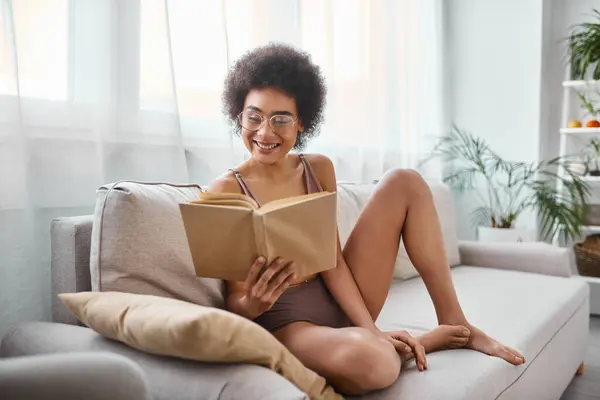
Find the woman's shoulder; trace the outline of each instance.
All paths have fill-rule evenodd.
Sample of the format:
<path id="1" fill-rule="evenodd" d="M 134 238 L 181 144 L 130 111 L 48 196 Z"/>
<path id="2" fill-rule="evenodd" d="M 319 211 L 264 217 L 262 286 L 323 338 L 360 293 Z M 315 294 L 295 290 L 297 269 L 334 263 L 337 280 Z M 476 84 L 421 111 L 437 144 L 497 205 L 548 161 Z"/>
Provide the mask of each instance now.
<path id="1" fill-rule="evenodd" d="M 325 155 L 316 153 L 304 153 L 303 155 L 309 163 L 321 185 L 325 190 L 331 191 L 335 191 L 336 185 L 336 181 L 334 165 L 330 158 Z"/>
<path id="2" fill-rule="evenodd" d="M 228 171 L 224 173 L 216 178 L 208 185 L 207 190 L 208 192 L 221 193 L 241 193 L 241 189 L 237 180 L 232 170 L 228 170 Z"/>
<path id="3" fill-rule="evenodd" d="M 333 169 L 333 163 L 330 158 L 325 155 L 317 153 L 301 153 L 310 164 L 312 168 L 316 170 L 319 169 Z"/>
<path id="4" fill-rule="evenodd" d="M 212 192 L 239 193 L 243 193 L 236 173 L 246 176 L 248 169 L 248 161 L 245 161 L 235 166 L 230 168 L 219 176 L 217 176 L 214 180 L 208 187 L 207 191 Z"/>

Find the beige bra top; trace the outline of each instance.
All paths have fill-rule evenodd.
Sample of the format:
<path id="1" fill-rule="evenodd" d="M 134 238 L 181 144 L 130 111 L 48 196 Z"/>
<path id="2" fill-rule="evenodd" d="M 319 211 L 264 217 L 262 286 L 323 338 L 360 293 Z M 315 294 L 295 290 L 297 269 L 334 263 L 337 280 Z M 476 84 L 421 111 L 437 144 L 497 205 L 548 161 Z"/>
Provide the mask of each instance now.
<path id="1" fill-rule="evenodd" d="M 308 162 L 303 154 L 299 154 L 299 157 L 303 165 L 304 169 L 304 173 L 303 173 L 307 194 L 324 191 L 316 176 L 309 162 Z M 259 202 L 253 194 L 241 175 L 238 170 L 231 169 L 242 190 L 244 194 L 250 197 L 260 206 Z"/>

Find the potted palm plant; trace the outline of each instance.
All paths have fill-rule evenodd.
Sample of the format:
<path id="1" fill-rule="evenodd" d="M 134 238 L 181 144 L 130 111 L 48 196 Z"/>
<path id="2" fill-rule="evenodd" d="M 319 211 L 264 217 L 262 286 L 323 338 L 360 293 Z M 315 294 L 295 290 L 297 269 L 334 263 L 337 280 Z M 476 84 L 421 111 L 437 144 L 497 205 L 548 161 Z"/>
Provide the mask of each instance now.
<path id="1" fill-rule="evenodd" d="M 585 80 L 590 71 L 593 79 L 600 80 L 600 11 L 593 9 L 594 22 L 587 22 L 574 25 L 568 38 L 568 57 L 571 63 L 571 73 L 572 79 L 576 79 Z"/>
<path id="2" fill-rule="evenodd" d="M 473 221 L 480 234 L 493 241 L 517 240 L 522 233 L 515 227 L 515 223 L 524 212 L 533 211 L 538 214 L 540 226 L 540 236 L 542 240 L 553 239 L 556 235 L 565 241 L 575 239 L 580 235 L 585 213 L 586 199 L 591 191 L 579 174 L 571 172 L 567 167 L 567 158 L 558 157 L 548 161 L 530 162 L 514 162 L 505 160 L 493 151 L 484 140 L 454 126 L 451 133 L 439 139 L 428 159 L 438 158 L 445 162 L 446 169 L 442 180 L 458 192 L 470 191 L 475 194 L 480 203 L 472 214 Z M 560 176 L 557 172 L 558 168 L 564 168 L 564 176 Z M 562 189 L 557 186 L 557 182 L 562 183 Z"/>

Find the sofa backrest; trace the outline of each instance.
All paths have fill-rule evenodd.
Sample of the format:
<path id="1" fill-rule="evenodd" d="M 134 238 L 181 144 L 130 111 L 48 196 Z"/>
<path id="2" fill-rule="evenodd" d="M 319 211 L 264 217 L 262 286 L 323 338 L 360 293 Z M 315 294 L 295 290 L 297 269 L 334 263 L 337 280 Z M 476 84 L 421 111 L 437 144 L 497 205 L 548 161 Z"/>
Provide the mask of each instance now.
<path id="1" fill-rule="evenodd" d="M 104 186 L 98 190 L 92 235 L 90 258 L 91 284 L 93 291 L 115 291 L 154 295 L 175 298 L 201 305 L 224 307 L 223 283 L 214 279 L 196 278 L 187 240 L 178 204 L 197 199 L 201 190 L 200 186 L 191 184 L 145 183 L 127 181 Z"/>
<path id="2" fill-rule="evenodd" d="M 52 240 L 53 318 L 58 322 L 75 323 L 73 317 L 69 315 L 56 298 L 56 294 L 64 292 L 90 290 L 111 290 L 150 294 L 172 297 L 200 304 L 222 307 L 224 303 L 222 281 L 195 277 L 187 242 L 179 214 L 178 203 L 196 198 L 202 188 L 196 185 L 179 185 L 160 183 L 121 182 L 101 187 L 98 191 L 95 215 L 72 218 L 61 218 L 53 221 Z M 341 241 L 343 245 L 375 185 L 342 182 L 338 186 L 338 222 Z M 447 256 L 451 266 L 459 263 L 454 214 L 450 192 L 445 185 L 429 182 L 431 188 L 444 235 Z M 402 245 L 399 250 L 394 276 L 399 279 L 407 279 L 417 275 Z"/>

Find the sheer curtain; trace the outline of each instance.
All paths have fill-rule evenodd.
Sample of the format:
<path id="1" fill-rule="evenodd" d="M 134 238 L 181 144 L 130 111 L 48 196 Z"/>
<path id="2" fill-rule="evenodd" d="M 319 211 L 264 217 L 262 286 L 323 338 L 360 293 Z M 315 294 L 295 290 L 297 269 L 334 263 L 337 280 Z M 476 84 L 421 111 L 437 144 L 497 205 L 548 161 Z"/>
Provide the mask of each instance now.
<path id="1" fill-rule="evenodd" d="M 122 179 L 206 183 L 247 156 L 239 140 L 230 133 L 221 111 L 220 95 L 226 70 L 236 58 L 254 46 L 273 41 L 293 43 L 311 53 L 326 75 L 329 93 L 323 133 L 305 150 L 322 152 L 334 159 L 339 181 L 370 181 L 392 167 L 413 167 L 428 146 L 430 137 L 442 133 L 444 126 L 442 85 L 441 0 L 112 0 L 0 0 L 0 333 L 18 321 L 50 318 L 49 226 L 53 217 L 92 213 L 97 186 Z"/>

